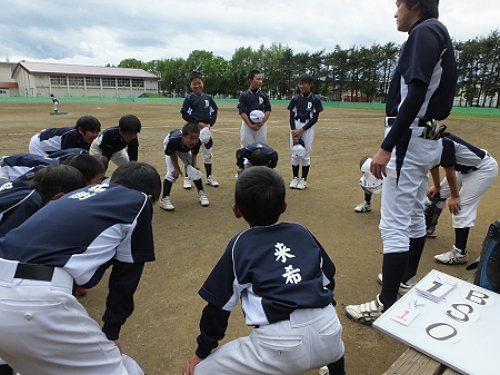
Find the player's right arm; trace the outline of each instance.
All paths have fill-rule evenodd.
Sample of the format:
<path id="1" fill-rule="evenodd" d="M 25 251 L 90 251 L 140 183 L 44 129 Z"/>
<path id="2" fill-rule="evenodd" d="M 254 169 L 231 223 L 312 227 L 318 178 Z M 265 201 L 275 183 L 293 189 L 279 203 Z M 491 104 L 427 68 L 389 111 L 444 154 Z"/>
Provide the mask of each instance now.
<path id="1" fill-rule="evenodd" d="M 178 156 L 176 152 L 175 152 L 170 155 L 169 155 L 174 166 L 174 172 L 173 170 L 172 175 L 174 178 L 178 178 L 182 173 L 179 164 L 179 160 Z"/>

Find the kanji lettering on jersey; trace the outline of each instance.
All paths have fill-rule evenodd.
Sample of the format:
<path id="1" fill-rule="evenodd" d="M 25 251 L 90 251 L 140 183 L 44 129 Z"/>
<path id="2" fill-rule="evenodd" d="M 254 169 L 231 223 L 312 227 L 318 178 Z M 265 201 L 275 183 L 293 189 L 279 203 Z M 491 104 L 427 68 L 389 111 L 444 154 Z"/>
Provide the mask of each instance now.
<path id="1" fill-rule="evenodd" d="M 293 269 L 293 265 L 288 265 L 290 266 L 285 267 L 285 273 L 281 275 L 286 279 L 285 283 L 297 284 L 301 281 L 300 268 Z"/>
<path id="2" fill-rule="evenodd" d="M 288 257 L 289 258 L 293 258 L 296 256 L 290 253 L 291 249 L 286 246 L 282 243 L 277 242 L 279 243 L 276 243 L 275 248 L 276 249 L 274 254 L 276 257 L 276 261 L 281 261 L 282 263 L 286 263 Z"/>

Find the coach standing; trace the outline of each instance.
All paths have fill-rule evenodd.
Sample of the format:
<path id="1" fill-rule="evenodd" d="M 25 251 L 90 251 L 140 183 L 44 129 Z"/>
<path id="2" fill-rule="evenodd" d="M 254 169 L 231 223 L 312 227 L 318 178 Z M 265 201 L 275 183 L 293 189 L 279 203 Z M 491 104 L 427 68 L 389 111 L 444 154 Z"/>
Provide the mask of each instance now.
<path id="1" fill-rule="evenodd" d="M 239 114 L 242 120 L 240 132 L 240 141 L 241 149 L 250 144 L 261 143 L 267 144 L 267 121 L 271 113 L 271 105 L 268 95 L 261 90 L 263 82 L 263 76 L 259 70 L 251 70 L 248 75 L 249 88 L 240 94 L 238 105 Z"/>
<path id="2" fill-rule="evenodd" d="M 447 118 L 452 108 L 457 79 L 457 71 L 452 42 L 445 26 L 437 20 L 439 13 L 439 0 L 397 0 L 395 16 L 398 30 L 409 34 L 407 41 L 404 45 L 389 90 L 386 108 L 386 127 L 385 137 L 371 164 L 371 172 L 378 178 L 385 177 L 382 192 L 380 230 L 383 244 L 382 285 L 381 293 L 372 301 L 358 305 L 346 306 L 346 315 L 355 321 L 369 325 L 396 301 L 400 285 L 404 287 L 414 282 L 421 254 L 424 248 L 426 231 L 424 215 L 425 194 L 428 187 L 428 171 L 439 163 L 442 145 L 436 131 L 440 120 Z M 431 120 L 435 128 L 425 127 Z"/>

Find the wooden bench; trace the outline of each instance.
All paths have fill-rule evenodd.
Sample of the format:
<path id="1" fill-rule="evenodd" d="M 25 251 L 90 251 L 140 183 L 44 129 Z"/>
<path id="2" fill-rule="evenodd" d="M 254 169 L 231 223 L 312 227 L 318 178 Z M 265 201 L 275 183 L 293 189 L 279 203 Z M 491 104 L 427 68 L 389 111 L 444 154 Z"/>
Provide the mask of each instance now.
<path id="1" fill-rule="evenodd" d="M 391 366 L 383 375 L 458 375 L 460 374 L 442 364 L 427 356 L 409 347 Z"/>

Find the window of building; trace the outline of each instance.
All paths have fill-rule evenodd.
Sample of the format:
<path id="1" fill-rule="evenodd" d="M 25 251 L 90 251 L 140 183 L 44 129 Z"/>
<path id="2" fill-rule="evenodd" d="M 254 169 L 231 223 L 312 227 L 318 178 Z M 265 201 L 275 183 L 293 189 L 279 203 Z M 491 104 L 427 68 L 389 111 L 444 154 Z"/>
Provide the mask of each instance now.
<path id="1" fill-rule="evenodd" d="M 116 82 L 115 78 L 102 78 L 102 83 L 103 87 L 114 87 L 116 86 Z"/>
<path id="2" fill-rule="evenodd" d="M 137 88 L 144 88 L 144 80 L 136 79 L 132 79 L 132 87 Z"/>
<path id="3" fill-rule="evenodd" d="M 86 84 L 86 86 L 99 87 L 100 85 L 100 78 L 91 77 L 87 77 L 85 78 Z"/>
<path id="4" fill-rule="evenodd" d="M 84 77 L 80 77 L 76 76 L 78 77 L 69 77 L 69 85 L 72 86 L 76 86 L 83 87 L 84 85 Z"/>
<path id="5" fill-rule="evenodd" d="M 130 87 L 130 80 L 128 79 L 119 78 L 118 80 L 117 78 L 118 87 Z"/>
<path id="6" fill-rule="evenodd" d="M 67 84 L 67 77 L 65 76 L 51 76 L 50 79 L 51 86 L 66 86 Z"/>

